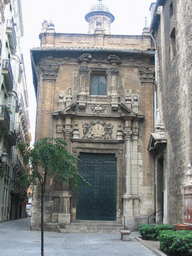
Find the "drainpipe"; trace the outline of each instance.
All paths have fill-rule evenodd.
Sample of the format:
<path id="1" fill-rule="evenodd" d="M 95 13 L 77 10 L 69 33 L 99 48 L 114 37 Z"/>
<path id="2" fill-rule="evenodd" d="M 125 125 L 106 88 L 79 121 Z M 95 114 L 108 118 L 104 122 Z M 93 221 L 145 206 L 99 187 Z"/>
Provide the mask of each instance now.
<path id="1" fill-rule="evenodd" d="M 152 34 L 153 30 L 152 32 L 151 30 L 150 35 L 154 43 L 155 49 L 155 77 L 154 94 L 154 129 L 155 129 L 157 121 L 157 47 L 155 39 Z M 154 215 L 156 212 L 156 187 L 157 171 L 156 158 L 154 154 Z"/>
<path id="2" fill-rule="evenodd" d="M 154 43 L 155 49 L 155 79 L 154 94 L 154 128 L 156 127 L 157 111 L 157 49 L 156 42 L 152 34 L 153 30 L 151 33 L 150 31 L 150 35 Z"/>

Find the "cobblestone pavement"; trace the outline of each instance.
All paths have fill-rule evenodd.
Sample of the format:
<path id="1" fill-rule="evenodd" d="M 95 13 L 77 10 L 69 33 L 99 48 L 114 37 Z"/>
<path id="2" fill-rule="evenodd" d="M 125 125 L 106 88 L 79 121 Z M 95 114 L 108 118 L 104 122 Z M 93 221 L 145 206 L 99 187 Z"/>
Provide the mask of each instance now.
<path id="1" fill-rule="evenodd" d="M 135 239 L 134 237 L 138 236 L 138 232 L 132 232 L 130 241 L 126 242 L 120 240 L 120 233 L 115 233 L 73 234 L 67 234 L 52 232 L 45 232 L 45 256 L 106 256 L 154 256 L 155 254 Z M 29 228 L 30 218 L 18 220 L 0 223 L 0 256 L 40 256 L 40 232 L 36 231 L 30 231 Z"/>

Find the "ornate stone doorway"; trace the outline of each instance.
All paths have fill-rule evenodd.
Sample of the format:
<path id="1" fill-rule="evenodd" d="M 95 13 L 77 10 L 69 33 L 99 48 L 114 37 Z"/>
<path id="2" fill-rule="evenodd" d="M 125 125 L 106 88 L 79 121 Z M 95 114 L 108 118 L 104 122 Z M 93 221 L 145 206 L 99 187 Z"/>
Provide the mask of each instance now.
<path id="1" fill-rule="evenodd" d="M 78 195 L 77 204 L 77 219 L 82 220 L 109 220 L 113 221 L 116 220 L 116 192 L 117 176 L 117 172 L 116 159 L 114 154 L 97 154 L 81 153 L 79 157 L 81 161 L 79 164 L 79 169 L 84 178 L 93 186 L 90 187 L 80 186 Z"/>

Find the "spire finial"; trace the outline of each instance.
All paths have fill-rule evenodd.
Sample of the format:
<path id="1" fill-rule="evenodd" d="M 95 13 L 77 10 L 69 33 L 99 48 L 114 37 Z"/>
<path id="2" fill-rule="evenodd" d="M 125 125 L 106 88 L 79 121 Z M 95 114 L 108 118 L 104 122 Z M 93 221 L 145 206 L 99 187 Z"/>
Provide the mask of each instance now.
<path id="1" fill-rule="evenodd" d="M 147 17 L 145 17 L 145 28 L 148 28 Z"/>

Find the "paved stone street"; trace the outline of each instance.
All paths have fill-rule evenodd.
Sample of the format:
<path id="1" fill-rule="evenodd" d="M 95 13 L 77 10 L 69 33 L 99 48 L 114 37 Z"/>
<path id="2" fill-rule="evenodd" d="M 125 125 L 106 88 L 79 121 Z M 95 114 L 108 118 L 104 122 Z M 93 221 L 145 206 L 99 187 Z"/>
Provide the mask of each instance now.
<path id="1" fill-rule="evenodd" d="M 135 239 L 134 237 L 138 236 L 138 232 L 133 232 L 131 235 L 131 240 L 127 242 L 120 241 L 120 233 L 111 233 L 77 234 L 66 234 L 50 232 L 45 232 L 45 256 L 78 256 L 103 256 L 135 256 L 139 255 L 144 256 L 154 256 L 155 254 Z M 40 256 L 40 232 L 36 231 L 30 231 L 29 228 L 30 218 L 25 219 L 0 223 L 0 256 Z"/>

